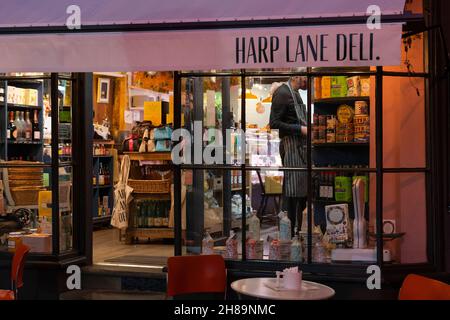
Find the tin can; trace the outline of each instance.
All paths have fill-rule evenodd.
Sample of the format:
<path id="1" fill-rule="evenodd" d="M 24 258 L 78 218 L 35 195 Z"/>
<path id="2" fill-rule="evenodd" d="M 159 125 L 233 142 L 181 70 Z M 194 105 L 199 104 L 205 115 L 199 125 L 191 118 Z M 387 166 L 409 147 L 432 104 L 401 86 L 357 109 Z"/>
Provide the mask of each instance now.
<path id="1" fill-rule="evenodd" d="M 355 104 L 355 115 L 358 116 L 369 115 L 369 110 L 368 103 L 365 101 L 356 101 Z"/>

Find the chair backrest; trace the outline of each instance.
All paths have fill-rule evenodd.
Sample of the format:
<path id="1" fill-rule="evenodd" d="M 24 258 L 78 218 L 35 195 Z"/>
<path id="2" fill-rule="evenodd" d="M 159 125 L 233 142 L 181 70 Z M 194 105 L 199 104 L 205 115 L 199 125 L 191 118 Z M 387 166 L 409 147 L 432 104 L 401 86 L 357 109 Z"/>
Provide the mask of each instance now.
<path id="1" fill-rule="evenodd" d="M 198 256 L 178 256 L 169 258 L 167 271 L 168 273 L 167 296 L 172 297 L 179 295 L 193 294 L 198 293 L 226 293 L 226 273 L 225 262 L 222 256 L 218 255 L 200 255 Z"/>
<path id="2" fill-rule="evenodd" d="M 17 247 L 13 258 L 11 270 L 11 280 L 14 287 L 16 287 L 12 289 L 17 289 L 22 287 L 23 285 L 23 273 L 26 257 L 30 250 L 31 249 L 27 246 L 22 244 L 23 245 L 21 245 Z"/>
<path id="3" fill-rule="evenodd" d="M 436 280 L 413 274 L 406 276 L 399 293 L 399 300 L 450 300 L 450 286 L 442 282 Z"/>

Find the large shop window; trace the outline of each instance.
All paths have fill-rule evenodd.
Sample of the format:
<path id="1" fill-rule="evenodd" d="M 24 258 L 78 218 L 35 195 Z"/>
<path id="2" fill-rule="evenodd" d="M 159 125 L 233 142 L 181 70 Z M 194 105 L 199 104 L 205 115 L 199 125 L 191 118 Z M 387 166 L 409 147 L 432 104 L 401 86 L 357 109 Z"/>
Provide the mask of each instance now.
<path id="1" fill-rule="evenodd" d="M 429 170 L 426 155 L 428 131 L 425 89 L 428 75 L 422 72 L 412 75 L 404 65 L 396 69 L 370 68 L 310 68 L 302 70 L 278 70 L 206 72 L 186 72 L 174 77 L 180 88 L 181 119 L 179 124 L 187 138 L 183 138 L 184 157 L 179 167 L 181 179 L 179 205 L 183 240 L 180 254 L 221 254 L 231 263 L 256 263 L 260 266 L 301 265 L 305 269 L 329 265 L 353 268 L 375 264 L 391 265 L 429 263 L 427 210 L 429 191 L 428 180 Z M 294 140 L 286 143 L 286 131 L 271 128 L 271 114 L 279 100 L 272 94 L 292 76 L 301 76 L 306 78 L 306 90 L 299 90 L 299 100 L 303 103 L 305 122 L 308 132 L 299 147 Z M 290 143 L 301 148 L 301 161 L 290 163 L 292 156 L 299 156 L 294 149 L 284 150 Z M 364 234 L 359 235 L 357 221 L 362 221 Z M 302 186 L 293 192 L 287 181 Z M 339 272 L 345 269 L 327 269 Z M 301 199 L 293 198 L 292 192 Z"/>
<path id="2" fill-rule="evenodd" d="M 32 259 L 45 260 L 57 256 L 74 253 L 77 249 L 77 242 L 74 236 L 78 234 L 78 230 L 74 230 L 74 220 L 79 218 L 74 216 L 73 197 L 73 152 L 72 143 L 73 133 L 72 129 L 73 107 L 72 94 L 75 81 L 70 74 L 44 74 L 10 74 L 1 77 L 0 88 L 0 118 L 2 123 L 0 137 L 0 163 L 4 204 L 0 213 L 0 234 L 1 240 L 0 251 L 5 252 L 13 252 L 19 243 L 23 243 L 31 247 Z"/>

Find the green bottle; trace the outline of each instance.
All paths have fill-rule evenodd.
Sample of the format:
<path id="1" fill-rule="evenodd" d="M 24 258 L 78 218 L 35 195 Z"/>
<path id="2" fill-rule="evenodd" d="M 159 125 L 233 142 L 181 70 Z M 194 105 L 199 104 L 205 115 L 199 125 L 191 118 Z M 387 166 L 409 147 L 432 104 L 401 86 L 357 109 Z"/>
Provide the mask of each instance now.
<path id="1" fill-rule="evenodd" d="M 147 210 L 147 216 L 148 226 L 149 228 L 153 228 L 154 226 L 154 220 L 153 213 L 154 201 L 150 200 L 148 203 Z"/>
<path id="2" fill-rule="evenodd" d="M 166 201 L 165 203 L 164 220 L 164 225 L 167 229 L 169 226 L 169 221 L 170 205 L 171 205 L 170 201 Z"/>
<path id="3" fill-rule="evenodd" d="M 145 228 L 147 227 L 146 214 L 146 209 L 147 205 L 145 201 L 143 201 L 141 205 L 141 228 Z"/>
<path id="4" fill-rule="evenodd" d="M 154 226 L 157 228 L 161 227 L 161 223 L 160 208 L 160 201 L 155 201 L 155 208 L 154 212 L 155 216 L 154 221 Z"/>
<path id="5" fill-rule="evenodd" d="M 133 221 L 135 229 L 136 228 L 140 228 L 141 226 L 141 203 L 137 201 L 135 209 L 134 222 Z"/>

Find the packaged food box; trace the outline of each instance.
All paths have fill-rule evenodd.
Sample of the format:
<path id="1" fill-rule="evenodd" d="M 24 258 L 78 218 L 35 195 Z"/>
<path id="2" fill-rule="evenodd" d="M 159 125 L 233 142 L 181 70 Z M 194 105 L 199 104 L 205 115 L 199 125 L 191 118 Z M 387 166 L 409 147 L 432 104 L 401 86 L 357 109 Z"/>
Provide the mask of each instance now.
<path id="1" fill-rule="evenodd" d="M 365 77 L 360 79 L 361 87 L 361 96 L 370 96 L 371 88 L 371 81 L 369 77 Z"/>
<path id="2" fill-rule="evenodd" d="M 348 77 L 347 80 L 347 96 L 351 97 L 360 96 L 361 94 L 360 78 L 359 76 L 355 76 L 353 77 Z"/>
<path id="3" fill-rule="evenodd" d="M 337 116 L 339 123 L 344 124 L 350 123 L 353 121 L 354 113 L 354 109 L 350 106 L 346 105 L 342 105 L 338 108 L 337 112 Z"/>
<path id="4" fill-rule="evenodd" d="M 336 201 L 349 202 L 352 200 L 352 179 L 349 177 L 341 176 L 337 176 L 335 179 L 335 199 Z"/>
<path id="5" fill-rule="evenodd" d="M 322 77 L 315 77 L 314 80 L 314 99 L 317 100 L 318 100 L 322 98 Z"/>
<path id="6" fill-rule="evenodd" d="M 354 118 L 354 123 L 355 127 L 359 125 L 361 126 L 362 125 L 366 126 L 370 124 L 369 116 L 363 115 L 355 115 Z"/>
<path id="7" fill-rule="evenodd" d="M 349 143 L 354 142 L 354 135 L 352 134 L 343 134 L 345 135 L 339 134 L 337 132 L 336 137 L 336 142 L 341 143 Z"/>
<path id="8" fill-rule="evenodd" d="M 337 121 L 335 116 L 327 116 L 327 129 L 331 129 L 335 130 L 337 125 Z"/>
<path id="9" fill-rule="evenodd" d="M 331 97 L 343 97 L 347 96 L 347 84 L 346 77 L 342 76 L 335 76 L 331 78 Z"/>
<path id="10" fill-rule="evenodd" d="M 369 115 L 369 110 L 368 103 L 365 101 L 356 101 L 355 104 L 355 115 L 358 116 L 365 115 Z"/>
<path id="11" fill-rule="evenodd" d="M 325 142 L 330 143 L 335 143 L 336 141 L 336 133 L 333 131 L 327 131 L 327 138 L 326 136 L 327 141 Z"/>
<path id="12" fill-rule="evenodd" d="M 327 76 L 323 77 L 322 76 L 321 87 L 321 99 L 331 98 L 331 77 Z"/>

